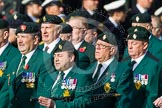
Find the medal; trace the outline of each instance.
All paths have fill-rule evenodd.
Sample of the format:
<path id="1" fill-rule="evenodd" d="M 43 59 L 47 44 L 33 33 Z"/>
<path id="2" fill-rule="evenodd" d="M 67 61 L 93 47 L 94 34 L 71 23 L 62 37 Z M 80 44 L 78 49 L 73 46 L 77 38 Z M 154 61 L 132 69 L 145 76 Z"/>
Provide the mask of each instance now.
<path id="1" fill-rule="evenodd" d="M 111 79 L 110 80 L 111 82 L 115 82 L 115 77 L 116 77 L 114 73 L 111 74 Z"/>

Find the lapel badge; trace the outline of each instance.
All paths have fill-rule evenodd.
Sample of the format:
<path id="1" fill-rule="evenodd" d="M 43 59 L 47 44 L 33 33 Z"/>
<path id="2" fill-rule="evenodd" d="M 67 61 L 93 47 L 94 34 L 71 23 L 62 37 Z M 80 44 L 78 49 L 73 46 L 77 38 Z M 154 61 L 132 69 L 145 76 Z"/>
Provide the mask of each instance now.
<path id="1" fill-rule="evenodd" d="M 140 81 L 137 81 L 135 84 L 136 89 L 139 90 L 141 86 L 142 85 Z"/>
<path id="2" fill-rule="evenodd" d="M 109 92 L 111 88 L 109 83 L 107 83 L 104 85 L 104 89 L 106 93 L 110 93 Z"/>
<path id="3" fill-rule="evenodd" d="M 13 16 L 14 20 L 18 20 L 16 19 L 18 18 L 16 14 Z"/>
<path id="4" fill-rule="evenodd" d="M 138 23 L 140 18 L 138 16 L 137 15 L 136 20 Z"/>
<path id="5" fill-rule="evenodd" d="M 136 39 L 137 37 L 137 35 L 135 34 L 133 34 L 133 38 Z"/>
<path id="6" fill-rule="evenodd" d="M 87 47 L 81 47 L 83 48 L 79 48 L 80 53 L 81 52 L 85 52 L 86 48 Z"/>
<path id="7" fill-rule="evenodd" d="M 10 84 L 10 74 L 7 74 L 8 80 L 8 87 Z"/>
<path id="8" fill-rule="evenodd" d="M 111 79 L 110 80 L 111 82 L 115 82 L 115 77 L 116 77 L 114 73 L 111 74 Z"/>
<path id="9" fill-rule="evenodd" d="M 22 31 L 25 31 L 27 27 L 25 26 L 27 25 L 21 25 L 20 28 Z"/>
<path id="10" fill-rule="evenodd" d="M 63 97 L 70 97 L 70 93 L 68 89 L 66 89 L 63 94 Z"/>
<path id="11" fill-rule="evenodd" d="M 106 35 L 104 35 L 103 38 L 104 41 L 106 39 Z"/>

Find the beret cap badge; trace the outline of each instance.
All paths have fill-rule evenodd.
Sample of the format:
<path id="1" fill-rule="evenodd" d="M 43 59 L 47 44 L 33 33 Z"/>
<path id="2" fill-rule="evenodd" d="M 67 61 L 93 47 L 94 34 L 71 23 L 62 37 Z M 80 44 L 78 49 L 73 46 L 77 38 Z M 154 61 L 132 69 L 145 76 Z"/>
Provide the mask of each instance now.
<path id="1" fill-rule="evenodd" d="M 106 39 L 106 35 L 104 35 L 103 38 L 104 41 Z"/>
<path id="2" fill-rule="evenodd" d="M 22 31 L 25 31 L 27 27 L 25 26 L 27 25 L 21 25 L 20 28 Z"/>
<path id="3" fill-rule="evenodd" d="M 16 19 L 18 18 L 16 14 L 13 16 L 14 20 L 18 20 Z"/>
<path id="4" fill-rule="evenodd" d="M 135 35 L 134 33 L 133 38 L 136 39 L 137 37 L 136 33 Z"/>
<path id="5" fill-rule="evenodd" d="M 62 49 L 62 45 L 59 45 L 59 49 L 63 50 Z"/>
<path id="6" fill-rule="evenodd" d="M 140 18 L 138 16 L 137 15 L 136 20 L 138 23 Z"/>
<path id="7" fill-rule="evenodd" d="M 43 20 L 43 22 L 46 22 L 46 17 L 44 15 Z"/>

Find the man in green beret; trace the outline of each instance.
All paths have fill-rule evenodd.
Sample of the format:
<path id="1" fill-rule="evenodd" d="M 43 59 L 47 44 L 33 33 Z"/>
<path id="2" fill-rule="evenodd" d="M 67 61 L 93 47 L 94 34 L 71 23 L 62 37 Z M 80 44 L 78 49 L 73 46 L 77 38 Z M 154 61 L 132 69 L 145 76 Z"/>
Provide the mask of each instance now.
<path id="1" fill-rule="evenodd" d="M 91 70 L 92 70 L 93 74 L 92 75 L 93 81 L 96 86 L 94 86 L 93 95 L 111 93 L 122 95 L 121 96 L 119 100 L 115 95 L 111 97 L 103 97 L 103 99 L 98 100 L 94 99 L 96 100 L 91 104 L 90 105 L 91 108 L 97 108 L 102 107 L 100 108 L 105 108 L 109 107 L 110 108 L 114 108 L 116 105 L 116 108 L 129 108 L 129 104 L 124 103 L 127 101 L 128 103 L 132 100 L 128 97 L 130 95 L 128 94 L 127 94 L 129 87 L 129 82 L 128 77 L 129 79 L 129 73 L 122 73 L 124 72 L 119 73 L 117 70 L 118 65 L 118 61 L 116 57 L 115 56 L 117 52 L 117 43 L 115 37 L 112 33 L 108 32 L 105 32 L 99 35 L 95 47 L 96 45 L 95 53 L 95 57 L 97 61 L 91 66 L 93 66 Z M 118 101 L 115 100 L 118 99 Z"/>
<path id="2" fill-rule="evenodd" d="M 150 52 L 152 54 L 159 59 L 161 59 L 162 57 L 162 42 L 154 36 L 153 36 L 151 32 L 152 32 L 151 17 L 149 14 L 145 13 L 143 14 L 138 14 L 134 16 L 131 18 L 132 22 L 132 27 L 137 27 L 136 31 L 140 31 L 142 30 L 143 32 L 143 29 L 138 29 L 138 27 L 142 27 L 148 30 L 149 33 L 150 31 L 149 40 L 149 44 L 148 49 Z M 125 51 L 125 55 L 128 55 L 127 51 Z"/>
<path id="3" fill-rule="evenodd" d="M 16 47 L 17 47 L 16 34 L 15 35 L 16 30 L 19 25 L 23 24 L 23 22 L 31 22 L 30 17 L 29 19 L 26 15 L 20 14 L 16 13 L 18 14 L 16 14 L 9 16 L 9 18 L 7 20 L 9 24 L 9 34 L 10 32 L 9 36 L 8 41 L 13 45 Z"/>
<path id="4" fill-rule="evenodd" d="M 162 68 L 161 67 L 159 63 L 159 60 L 149 52 L 148 48 L 149 44 L 149 34 L 143 31 L 139 31 L 135 32 L 129 33 L 128 38 L 127 36 L 128 46 L 128 50 L 129 56 L 122 61 L 121 63 L 121 67 L 119 71 L 120 72 L 128 71 L 133 74 L 133 78 L 131 82 L 129 83 L 133 82 L 134 83 L 133 86 L 131 84 L 131 89 L 129 89 L 129 92 L 132 92 L 132 100 L 130 108 L 154 108 L 153 102 L 157 97 L 159 92 L 160 76 L 159 77 Z"/>
<path id="5" fill-rule="evenodd" d="M 84 53 L 89 57 L 90 61 L 90 63 L 92 63 L 96 61 L 94 55 L 95 49 L 93 45 L 89 43 L 87 43 L 84 39 L 88 25 L 87 25 L 88 23 L 86 18 L 79 16 L 71 16 L 71 18 L 69 20 L 68 24 L 73 28 L 72 35 L 72 40 L 71 40 L 76 50 L 78 50 L 80 52 Z"/>
<path id="6" fill-rule="evenodd" d="M 59 37 L 61 30 L 61 25 L 60 25 L 62 22 L 61 18 L 55 15 L 45 15 L 42 19 L 41 29 L 42 39 L 42 40 L 44 44 L 40 45 L 40 48 L 44 50 L 42 51 L 44 51 L 52 55 L 53 55 L 58 46 L 59 42 L 61 42 L 61 39 Z"/>
<path id="7" fill-rule="evenodd" d="M 71 41 L 72 35 L 72 30 L 73 30 L 71 26 L 68 24 L 63 24 L 65 23 L 61 24 L 62 28 L 60 35 L 60 37 L 62 40 L 66 40 Z"/>
<path id="8" fill-rule="evenodd" d="M 55 53 L 54 56 L 54 65 L 57 71 L 58 72 L 51 73 L 50 72 L 49 77 L 47 77 L 45 81 L 45 85 L 50 85 L 50 89 L 46 89 L 40 88 L 44 91 L 42 91 L 42 95 L 38 98 L 38 102 L 43 106 L 49 108 L 84 108 L 86 104 L 88 104 L 89 101 L 87 97 L 90 95 L 90 92 L 87 87 L 90 85 L 92 80 L 90 75 L 85 71 L 82 70 L 77 67 L 75 63 L 76 57 L 76 51 L 72 43 L 68 41 L 63 41 L 59 43 L 59 47 L 57 48 Z M 69 96 L 72 100 L 69 101 L 61 99 L 62 98 L 68 98 Z M 62 100 L 53 100 L 52 97 L 59 98 Z"/>
<path id="9" fill-rule="evenodd" d="M 17 55 L 19 55 L 19 51 L 11 45 L 8 41 L 9 35 L 9 31 L 8 22 L 5 20 L 0 19 L 0 91 L 5 81 L 5 76 L 7 75 L 6 71 L 8 66 L 11 62 L 13 58 Z"/>
<path id="10" fill-rule="evenodd" d="M 35 108 L 37 103 L 35 102 L 30 102 L 30 98 L 33 96 L 37 96 L 39 92 L 37 89 L 42 87 L 44 80 L 44 78 L 48 72 L 50 72 L 49 73 L 54 71 L 52 64 L 52 57 L 38 48 L 39 40 L 39 27 L 36 23 L 30 22 L 26 22 L 19 26 L 16 31 L 18 48 L 21 54 L 22 55 L 19 55 L 15 56 L 13 60 L 8 67 L 7 72 L 9 73 L 8 76 L 8 80 L 6 80 L 5 84 L 1 91 L 0 97 L 3 101 L 2 105 L 1 103 L 2 108 L 10 107 L 19 108 Z"/>

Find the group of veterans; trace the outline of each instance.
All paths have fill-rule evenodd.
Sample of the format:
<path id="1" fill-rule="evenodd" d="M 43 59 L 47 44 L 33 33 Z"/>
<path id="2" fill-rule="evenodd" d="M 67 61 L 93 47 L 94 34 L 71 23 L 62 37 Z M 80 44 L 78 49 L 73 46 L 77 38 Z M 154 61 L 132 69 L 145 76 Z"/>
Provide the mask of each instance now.
<path id="1" fill-rule="evenodd" d="M 104 4 L 104 8 L 109 14 L 105 21 L 102 15 L 98 14 L 96 10 L 97 8 L 98 0 L 82 0 L 83 6 L 80 10 L 75 11 L 66 16 L 61 13 L 52 13 L 56 8 L 62 10 L 61 2 L 57 0 L 46 0 L 40 5 L 37 0 L 22 0 L 22 4 L 27 4 L 26 8 L 30 15 L 18 14 L 11 15 L 7 20 L 0 19 L 0 102 L 0 108 L 162 108 L 162 40 L 162 20 L 159 19 L 162 17 L 162 7 L 155 12 L 157 16 L 151 16 L 148 11 L 152 0 L 137 0 L 136 8 L 127 13 L 125 8 L 126 0 L 116 0 L 108 4 Z M 31 9 L 32 5 L 46 7 L 46 15 L 38 19 L 33 16 L 35 14 L 40 12 L 41 8 L 35 10 Z"/>

